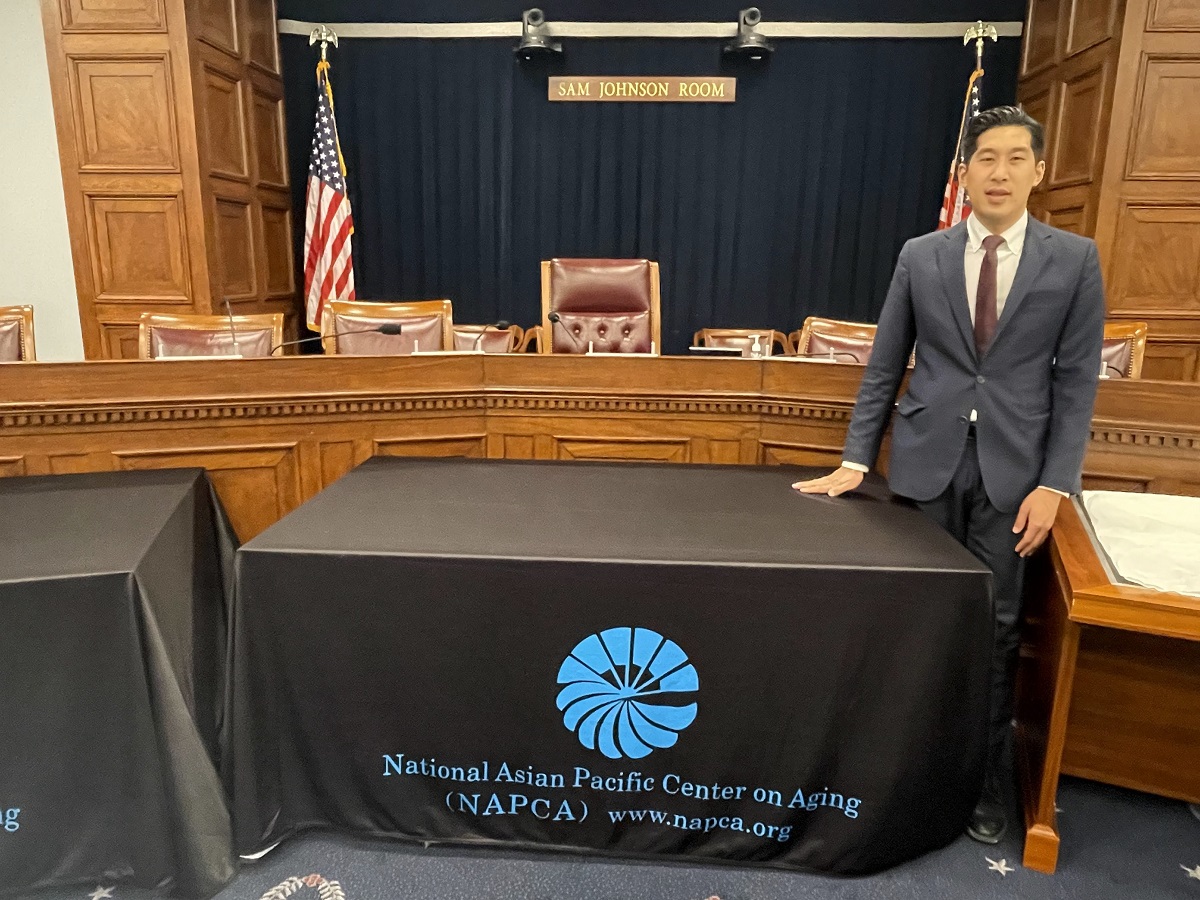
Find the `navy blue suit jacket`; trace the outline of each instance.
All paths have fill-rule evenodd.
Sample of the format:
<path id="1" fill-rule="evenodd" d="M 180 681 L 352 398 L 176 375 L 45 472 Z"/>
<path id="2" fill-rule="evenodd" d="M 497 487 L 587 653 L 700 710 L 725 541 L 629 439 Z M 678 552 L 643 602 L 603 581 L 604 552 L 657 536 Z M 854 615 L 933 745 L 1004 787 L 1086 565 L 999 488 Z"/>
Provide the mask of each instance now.
<path id="1" fill-rule="evenodd" d="M 981 359 L 976 352 L 965 283 L 964 256 L 968 237 L 966 223 L 908 241 L 902 249 L 879 322 L 871 359 L 862 380 L 842 459 L 871 467 L 875 462 L 910 354 L 916 346 L 916 362 L 907 390 L 897 406 L 889 462 L 889 484 L 895 493 L 920 501 L 933 500 L 949 486 L 966 443 L 971 409 L 977 410 L 976 434 L 980 467 L 986 493 L 996 509 L 1015 512 L 1026 495 L 1040 485 L 1071 493 L 1078 492 L 1100 369 L 1105 302 L 1096 246 L 1092 240 L 1048 226 L 1030 217 L 1022 255 L 990 348 Z"/>

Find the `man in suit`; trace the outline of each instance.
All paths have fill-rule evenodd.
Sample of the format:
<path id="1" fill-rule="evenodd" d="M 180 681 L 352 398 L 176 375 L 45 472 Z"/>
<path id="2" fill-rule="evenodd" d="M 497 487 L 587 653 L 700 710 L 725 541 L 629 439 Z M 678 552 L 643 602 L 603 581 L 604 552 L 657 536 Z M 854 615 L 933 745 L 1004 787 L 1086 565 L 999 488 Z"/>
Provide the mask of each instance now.
<path id="1" fill-rule="evenodd" d="M 848 431 L 841 468 L 824 477 L 794 485 L 799 491 L 836 496 L 856 488 L 876 458 L 913 345 L 917 360 L 893 427 L 888 482 L 895 493 L 911 499 L 991 569 L 995 622 L 987 777 L 967 833 L 983 843 L 998 843 L 1007 829 L 1001 777 L 1007 765 L 1024 562 L 1047 538 L 1062 498 L 1078 491 L 1100 369 L 1105 303 L 1095 242 L 1030 219 L 1026 208 L 1029 194 L 1045 175 L 1043 127 L 1017 107 L 998 107 L 979 114 L 967 126 L 959 175 L 973 206 L 970 218 L 954 227 L 909 240 L 901 250 Z"/>

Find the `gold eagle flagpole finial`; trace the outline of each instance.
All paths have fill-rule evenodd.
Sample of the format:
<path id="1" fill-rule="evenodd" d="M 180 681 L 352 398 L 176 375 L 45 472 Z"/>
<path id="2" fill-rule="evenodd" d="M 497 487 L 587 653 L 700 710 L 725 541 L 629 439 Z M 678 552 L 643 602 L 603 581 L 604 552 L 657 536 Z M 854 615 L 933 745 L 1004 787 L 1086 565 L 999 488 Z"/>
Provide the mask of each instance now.
<path id="1" fill-rule="evenodd" d="M 994 25 L 979 20 L 965 32 L 963 41 L 964 45 L 968 44 L 973 38 L 976 42 L 976 69 L 982 69 L 982 62 L 985 39 L 989 38 L 995 43 L 998 39 L 998 32 Z"/>
<path id="2" fill-rule="evenodd" d="M 338 46 L 338 35 L 324 24 L 320 24 L 311 31 L 309 41 L 310 46 L 320 41 L 320 47 L 321 59 L 323 62 L 327 61 L 327 47 L 329 43 L 333 44 L 336 49 Z"/>

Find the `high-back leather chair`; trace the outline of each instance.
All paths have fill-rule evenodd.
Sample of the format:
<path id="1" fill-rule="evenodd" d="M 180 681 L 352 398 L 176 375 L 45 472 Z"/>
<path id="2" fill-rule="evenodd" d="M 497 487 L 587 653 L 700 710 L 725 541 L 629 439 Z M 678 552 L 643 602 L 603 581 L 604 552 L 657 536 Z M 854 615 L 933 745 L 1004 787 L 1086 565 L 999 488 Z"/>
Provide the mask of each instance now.
<path id="1" fill-rule="evenodd" d="M 1105 322 L 1101 356 L 1104 367 L 1103 376 L 1115 378 L 1140 378 L 1145 354 L 1148 332 L 1148 324 L 1143 322 Z"/>
<path id="2" fill-rule="evenodd" d="M 454 349 L 460 351 L 470 351 L 478 349 L 488 353 L 511 353 L 516 352 L 523 339 L 523 331 L 520 326 L 511 325 L 504 329 L 498 329 L 489 325 L 475 325 L 453 324 Z"/>
<path id="3" fill-rule="evenodd" d="M 0 307 L 0 362 L 34 361 L 36 357 L 33 327 L 33 307 L 28 305 Z"/>
<path id="4" fill-rule="evenodd" d="M 590 345 L 595 352 L 626 353 L 661 353 L 660 287 L 658 263 L 643 259 L 556 259 L 541 263 L 542 323 L 537 345 L 540 353 L 587 353 Z M 560 320 L 553 324 L 548 316 L 555 312 Z"/>
<path id="5" fill-rule="evenodd" d="M 138 346 L 140 359 L 171 358 L 198 356 L 219 356 L 266 357 L 283 342 L 284 315 L 280 313 L 236 315 L 232 317 L 215 315 L 188 315 L 157 313 L 143 313 L 139 320 Z"/>
<path id="6" fill-rule="evenodd" d="M 791 342 L 785 334 L 776 330 L 766 329 L 704 328 L 694 333 L 692 345 L 703 347 L 741 349 L 744 355 L 749 355 L 754 345 L 754 337 L 758 337 L 763 356 L 772 356 L 777 346 L 784 355 L 789 355 L 793 352 Z"/>
<path id="7" fill-rule="evenodd" d="M 843 363 L 865 365 L 869 362 L 877 327 L 873 324 L 842 321 L 809 316 L 804 322 L 802 329 L 792 335 L 796 356 L 827 357 Z"/>
<path id="8" fill-rule="evenodd" d="M 442 351 L 454 349 L 452 301 L 445 299 L 399 302 L 329 301 L 322 319 L 322 343 L 325 354 L 354 355 L 407 355 L 416 351 Z M 387 334 L 368 330 L 389 324 L 398 324 L 403 328 L 400 334 Z"/>

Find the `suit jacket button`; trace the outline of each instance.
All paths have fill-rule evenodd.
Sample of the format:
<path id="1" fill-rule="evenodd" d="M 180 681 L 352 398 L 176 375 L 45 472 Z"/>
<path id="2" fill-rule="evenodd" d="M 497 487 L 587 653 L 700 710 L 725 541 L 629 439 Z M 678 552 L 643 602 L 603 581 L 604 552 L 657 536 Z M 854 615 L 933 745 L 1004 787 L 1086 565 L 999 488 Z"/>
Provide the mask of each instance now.
<path id="1" fill-rule="evenodd" d="M 965 415 L 961 415 L 958 417 L 960 422 L 964 423 L 968 423 L 969 421 L 969 417 Z"/>
<path id="2" fill-rule="evenodd" d="M 982 384 L 986 383 L 986 378 L 982 375 L 978 375 L 976 379 L 977 383 Z"/>

